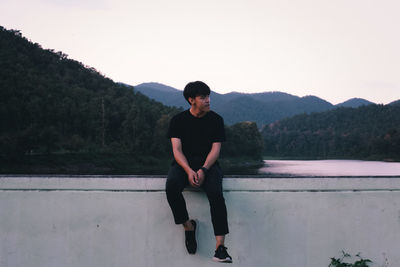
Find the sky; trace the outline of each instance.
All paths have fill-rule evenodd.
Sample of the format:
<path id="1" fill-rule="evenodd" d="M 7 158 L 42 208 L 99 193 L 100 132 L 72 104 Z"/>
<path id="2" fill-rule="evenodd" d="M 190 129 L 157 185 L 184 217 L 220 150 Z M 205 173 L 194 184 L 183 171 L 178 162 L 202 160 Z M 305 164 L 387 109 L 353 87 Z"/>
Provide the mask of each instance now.
<path id="1" fill-rule="evenodd" d="M 299 96 L 314 95 L 335 104 L 357 97 L 384 104 L 400 99 L 400 1 L 395 0 L 196 0 L 1 0 L 0 25 L 8 29 L 20 30 L 23 36 L 47 49 L 64 52 L 67 56 L 93 68 L 115 81 L 135 85 L 146 82 L 159 82 L 182 90 L 189 81 L 201 80 L 207 83 L 211 89 L 219 93 L 227 93 L 232 91 L 248 93 L 279 91 Z"/>

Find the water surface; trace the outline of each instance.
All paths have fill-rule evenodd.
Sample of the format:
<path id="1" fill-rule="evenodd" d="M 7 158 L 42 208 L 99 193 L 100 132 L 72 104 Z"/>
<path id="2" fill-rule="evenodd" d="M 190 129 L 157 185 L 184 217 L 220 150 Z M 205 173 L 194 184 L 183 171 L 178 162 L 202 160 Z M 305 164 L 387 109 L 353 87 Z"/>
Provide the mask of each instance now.
<path id="1" fill-rule="evenodd" d="M 265 160 L 265 166 L 258 170 L 259 174 L 285 174 L 293 176 L 400 176 L 400 162 L 365 161 L 359 160 Z"/>

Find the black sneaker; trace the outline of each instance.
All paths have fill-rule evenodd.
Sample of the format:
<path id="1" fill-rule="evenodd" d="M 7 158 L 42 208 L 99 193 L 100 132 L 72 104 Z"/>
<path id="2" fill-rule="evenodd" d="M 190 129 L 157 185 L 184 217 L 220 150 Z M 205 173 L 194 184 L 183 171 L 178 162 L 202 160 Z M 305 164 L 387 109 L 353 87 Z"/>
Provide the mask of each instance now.
<path id="1" fill-rule="evenodd" d="M 196 234 L 196 227 L 197 225 L 195 221 L 193 220 L 189 221 L 192 223 L 194 227 L 194 231 L 185 231 L 185 243 L 187 250 L 189 254 L 195 254 L 197 249 Z"/>
<path id="2" fill-rule="evenodd" d="M 215 254 L 213 258 L 213 260 L 217 262 L 232 263 L 232 258 L 227 252 L 227 248 L 222 245 L 220 245 L 215 252 Z"/>

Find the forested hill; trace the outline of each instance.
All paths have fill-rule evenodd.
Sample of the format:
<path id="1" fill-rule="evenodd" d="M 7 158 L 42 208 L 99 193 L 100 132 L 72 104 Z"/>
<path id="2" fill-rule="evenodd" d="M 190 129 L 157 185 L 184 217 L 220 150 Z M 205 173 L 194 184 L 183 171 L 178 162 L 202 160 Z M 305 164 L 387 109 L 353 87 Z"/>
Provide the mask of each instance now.
<path id="1" fill-rule="evenodd" d="M 353 98 L 341 103 L 340 103 L 334 106 L 339 107 L 358 107 L 360 106 L 374 104 L 373 102 L 368 101 L 364 99 L 358 98 Z"/>
<path id="2" fill-rule="evenodd" d="M 177 112 L 177 108 L 167 107 L 129 88 L 118 84 L 100 74 L 93 68 L 88 67 L 77 61 L 68 58 L 65 54 L 51 50 L 43 50 L 39 44 L 30 42 L 17 31 L 0 28 L 0 154 L 7 156 L 12 155 L 16 156 L 28 153 L 49 153 L 55 151 L 92 151 L 137 152 L 144 154 L 166 153 L 166 141 L 163 135 L 170 116 Z"/>
<path id="3" fill-rule="evenodd" d="M 232 124 L 244 121 L 251 121 L 256 122 L 259 127 L 284 118 L 290 117 L 297 114 L 326 111 L 333 109 L 339 106 L 356 107 L 373 103 L 366 100 L 357 98 L 349 100 L 338 105 L 334 105 L 322 99 L 315 96 L 310 96 L 300 97 L 281 92 L 248 93 L 248 94 L 233 92 L 225 94 L 219 94 L 213 91 L 211 94 L 211 104 L 213 109 L 224 117 L 226 124 Z M 151 98 L 161 102 L 167 106 L 187 107 L 188 105 L 182 96 L 182 91 L 159 83 L 144 83 L 134 87 L 139 91 Z"/>
<path id="4" fill-rule="evenodd" d="M 263 129 L 262 133 L 264 141 L 264 154 L 270 156 L 288 157 L 333 158 L 384 159 L 400 160 L 400 105 L 389 104 L 391 105 L 374 105 L 362 106 L 358 108 L 340 108 L 330 111 L 305 115 L 307 114 L 299 115 L 270 124 Z"/>
<path id="5" fill-rule="evenodd" d="M 143 175 L 143 166 L 159 164 L 161 158 L 169 162 L 171 157 L 171 146 L 166 134 L 170 118 L 182 109 L 166 106 L 143 95 L 132 87 L 113 82 L 94 69 L 68 57 L 64 53 L 47 50 L 23 37 L 19 31 L 6 29 L 0 26 L 0 172 L 9 172 L 9 166 L 16 164 L 15 170 L 23 171 L 27 164 L 44 166 L 44 172 L 60 172 L 69 173 L 78 166 L 95 165 L 96 169 L 92 172 L 79 168 L 77 172 L 85 173 L 113 173 L 114 168 L 126 168 L 122 172 L 132 173 L 130 166 L 136 163 L 135 171 Z M 235 127 L 227 128 L 228 140 L 227 144 L 246 139 L 258 144 L 251 152 L 245 145 L 223 150 L 224 156 L 246 156 L 260 158 L 262 149 L 261 135 L 254 124 L 240 124 Z M 69 168 L 64 162 L 66 158 L 72 162 L 73 167 Z M 57 165 L 57 169 L 48 166 L 52 164 Z M 166 170 L 165 166 L 160 169 L 163 174 Z M 105 170 L 103 164 L 109 165 Z M 146 158 L 152 160 L 145 162 Z"/>

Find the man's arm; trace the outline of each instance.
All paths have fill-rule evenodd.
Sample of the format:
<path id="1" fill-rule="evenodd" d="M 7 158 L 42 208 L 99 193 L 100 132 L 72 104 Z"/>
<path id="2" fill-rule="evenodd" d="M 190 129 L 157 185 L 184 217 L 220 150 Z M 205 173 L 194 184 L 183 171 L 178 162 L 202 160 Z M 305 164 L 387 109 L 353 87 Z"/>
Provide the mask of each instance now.
<path id="1" fill-rule="evenodd" d="M 210 169 L 212 167 L 219 157 L 220 152 L 221 148 L 221 142 L 214 142 L 212 145 L 212 147 L 203 165 L 206 169 Z M 205 172 L 201 169 L 200 169 L 197 171 L 199 183 L 200 185 L 204 182 L 205 176 Z"/>
<path id="2" fill-rule="evenodd" d="M 200 185 L 197 173 L 193 171 L 189 165 L 187 160 L 182 150 L 182 144 L 180 139 L 178 138 L 171 138 L 172 148 L 174 157 L 176 161 L 184 170 L 187 173 L 189 182 L 192 186 L 197 187 L 201 186 Z"/>
<path id="3" fill-rule="evenodd" d="M 212 144 L 212 147 L 203 165 L 203 167 L 207 168 L 207 169 L 211 168 L 214 163 L 216 162 L 219 157 L 220 152 L 221 148 L 221 144 L 220 142 L 216 142 Z"/>

